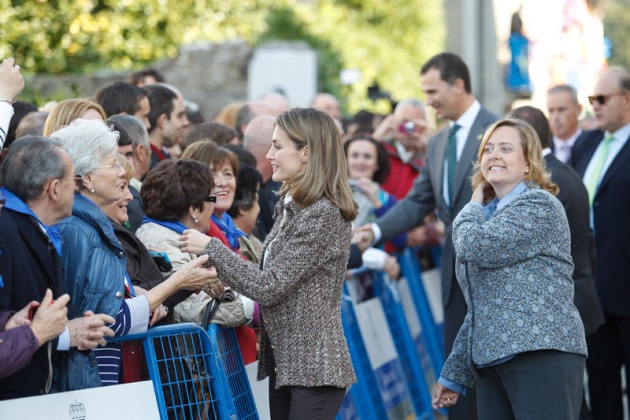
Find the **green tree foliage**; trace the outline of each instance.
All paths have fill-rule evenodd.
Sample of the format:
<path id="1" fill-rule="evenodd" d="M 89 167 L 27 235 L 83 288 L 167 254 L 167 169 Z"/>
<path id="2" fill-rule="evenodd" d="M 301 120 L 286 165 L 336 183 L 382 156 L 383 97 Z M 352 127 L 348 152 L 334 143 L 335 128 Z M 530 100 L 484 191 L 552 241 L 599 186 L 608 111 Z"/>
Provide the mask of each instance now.
<path id="1" fill-rule="evenodd" d="M 99 69 L 138 69 L 159 59 L 174 57 L 182 44 L 200 41 L 219 42 L 239 37 L 253 44 L 273 39 L 286 40 L 294 39 L 307 41 L 318 53 L 319 61 L 320 89 L 348 100 L 346 110 L 352 113 L 361 108 L 387 112 L 386 103 L 374 104 L 367 99 L 367 87 L 376 82 L 396 99 L 421 96 L 418 72 L 422 62 L 443 48 L 444 40 L 442 2 L 438 0 L 146 0 L 0 0 L 0 57 L 14 56 L 26 71 L 36 73 L 90 72 Z M 356 68 L 362 71 L 362 80 L 350 86 L 341 86 L 338 73 L 344 68 Z"/>
<path id="2" fill-rule="evenodd" d="M 442 2 L 433 0 L 321 0 L 316 3 L 317 13 L 306 13 L 314 33 L 321 38 L 329 40 L 334 48 L 341 52 L 341 59 L 345 68 L 359 68 L 362 73 L 362 81 L 346 88 L 345 93 L 351 105 L 348 110 L 353 113 L 362 108 L 387 111 L 388 106 L 370 103 L 366 95 L 367 87 L 377 82 L 383 90 L 390 92 L 394 100 L 422 96 L 420 88 L 419 71 L 422 64 L 429 58 L 443 49 L 445 37 Z"/>
<path id="3" fill-rule="evenodd" d="M 608 0 L 604 7 L 604 17 L 603 21 L 604 27 L 604 33 L 610 40 L 612 44 L 611 56 L 609 60 L 609 66 L 620 66 L 630 70 L 630 40 L 628 37 L 628 29 L 630 26 L 630 1 L 626 0 Z"/>
<path id="4" fill-rule="evenodd" d="M 158 59 L 175 56 L 180 45 L 196 41 L 222 41 L 230 38 L 239 37 L 249 40 L 263 29 L 265 15 L 260 13 L 271 0 L 241 0 L 235 1 L 213 0 L 0 0 L 0 57 L 14 55 L 27 71 L 51 73 L 86 72 L 101 68 L 118 69 L 137 68 Z"/>

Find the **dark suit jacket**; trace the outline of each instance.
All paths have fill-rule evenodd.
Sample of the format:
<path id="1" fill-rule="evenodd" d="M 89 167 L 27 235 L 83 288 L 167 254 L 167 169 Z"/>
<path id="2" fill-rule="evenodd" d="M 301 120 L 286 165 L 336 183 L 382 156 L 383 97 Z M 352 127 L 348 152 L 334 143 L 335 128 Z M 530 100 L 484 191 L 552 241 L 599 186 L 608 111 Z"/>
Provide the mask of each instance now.
<path id="1" fill-rule="evenodd" d="M 133 233 L 138 229 L 142 222 L 144 215 L 142 200 L 140 194 L 136 189 L 129 185 L 129 189 L 133 197 L 133 200 L 129 202 L 127 207 L 128 211 L 130 229 Z"/>
<path id="2" fill-rule="evenodd" d="M 10 310 L 17 311 L 24 307 L 33 300 L 41 301 L 47 288 L 51 288 L 56 299 L 62 290 L 63 275 L 60 259 L 41 230 L 38 224 L 32 217 L 3 208 L 0 212 L 0 274 L 3 285 L 0 289 L 0 311 Z M 42 394 L 49 374 L 49 363 L 47 353 L 48 345 L 40 347 L 28 365 L 23 369 L 0 381 L 0 399 L 17 398 Z M 57 340 L 52 341 L 53 357 L 56 352 Z"/>
<path id="3" fill-rule="evenodd" d="M 457 214 L 470 200 L 472 193 L 470 182 L 471 171 L 476 160 L 481 138 L 487 127 L 500 118 L 482 107 L 479 112 L 471 128 L 459 161 L 455 179 L 455 190 L 453 194 L 453 206 L 449 207 L 443 197 L 443 189 L 445 150 L 450 128 L 446 126 L 430 139 L 425 159 L 426 164 L 419 176 L 415 180 L 413 188 L 407 196 L 400 201 L 382 217 L 376 221 L 382 233 L 381 244 L 404 232 L 422 224 L 424 217 L 436 209 L 438 217 L 445 223 L 446 228 L 444 249 L 442 253 L 441 269 L 442 273 L 442 298 L 445 306 L 449 303 L 453 289 L 459 290 L 454 273 L 455 255 L 451 235 L 451 224 Z"/>
<path id="4" fill-rule="evenodd" d="M 557 159 L 552 153 L 545 157 L 547 169 L 551 172 L 553 182 L 559 186 L 560 190 L 557 197 L 565 209 L 571 233 L 571 254 L 574 265 L 574 269 L 572 277 L 574 282 L 574 302 L 581 316 L 586 334 L 590 334 L 596 331 L 598 327 L 604 323 L 604 315 L 595 288 L 594 276 L 595 264 L 595 252 L 593 236 L 590 228 L 588 194 L 581 178 L 571 167 Z"/>
<path id="5" fill-rule="evenodd" d="M 628 141 L 619 152 L 604 175 L 595 196 L 592 207 L 593 211 L 594 230 L 597 260 L 596 265 L 596 288 L 605 314 L 630 317 L 630 218 L 627 213 L 630 208 L 630 141 Z M 604 137 L 604 133 L 598 130 L 584 132 L 577 140 L 573 150 L 574 167 L 578 174 L 582 177 L 597 147 Z"/>
<path id="6" fill-rule="evenodd" d="M 267 235 L 272 229 L 274 222 L 273 216 L 274 212 L 274 208 L 279 198 L 275 193 L 279 190 L 282 184 L 269 179 L 265 184 L 260 187 L 258 192 L 259 194 L 258 203 L 259 201 L 260 211 L 256 223 L 254 235 L 263 243 Z"/>

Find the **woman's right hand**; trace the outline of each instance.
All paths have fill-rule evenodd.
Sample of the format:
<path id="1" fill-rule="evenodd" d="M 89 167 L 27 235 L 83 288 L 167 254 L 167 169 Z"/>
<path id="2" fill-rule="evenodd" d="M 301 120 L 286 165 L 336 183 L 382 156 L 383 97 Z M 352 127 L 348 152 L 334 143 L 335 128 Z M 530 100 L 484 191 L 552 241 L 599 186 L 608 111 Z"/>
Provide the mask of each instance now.
<path id="1" fill-rule="evenodd" d="M 208 236 L 194 229 L 188 229 L 183 231 L 182 235 L 180 238 L 180 250 L 183 252 L 187 252 L 191 254 L 199 255 L 203 253 L 207 245 L 211 238 Z"/>
<path id="2" fill-rule="evenodd" d="M 39 342 L 40 346 L 45 343 L 59 336 L 65 329 L 68 321 L 67 314 L 67 308 L 66 306 L 70 299 L 70 295 L 66 294 L 61 296 L 55 301 L 52 300 L 53 295 L 51 290 L 47 289 L 46 293 L 33 318 L 30 326 Z"/>
<path id="3" fill-rule="evenodd" d="M 484 205 L 495 197 L 495 193 L 493 188 L 491 184 L 486 181 L 482 181 L 476 188 L 471 198 L 471 202 L 480 204 Z"/>
<path id="4" fill-rule="evenodd" d="M 205 268 L 201 266 L 207 263 L 209 257 L 207 255 L 203 255 L 181 266 L 171 277 L 175 279 L 178 283 L 178 289 L 195 290 L 203 289 L 207 286 L 209 288 L 213 287 L 218 287 L 220 282 L 217 277 L 217 273 L 214 267 Z"/>

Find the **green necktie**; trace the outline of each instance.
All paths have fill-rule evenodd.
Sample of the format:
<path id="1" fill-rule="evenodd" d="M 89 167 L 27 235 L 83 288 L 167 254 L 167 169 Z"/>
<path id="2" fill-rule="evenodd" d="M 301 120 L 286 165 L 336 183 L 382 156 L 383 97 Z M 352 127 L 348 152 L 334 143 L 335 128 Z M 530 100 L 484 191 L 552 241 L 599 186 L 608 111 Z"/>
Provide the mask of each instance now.
<path id="1" fill-rule="evenodd" d="M 609 149 L 610 142 L 615 138 L 611 135 L 605 139 L 601 148 L 598 153 L 597 157 L 592 170 L 590 174 L 589 178 L 586 183 L 586 187 L 588 192 L 589 198 L 589 203 L 592 207 L 593 202 L 602 173 L 602 170 L 607 158 Z"/>
<path id="2" fill-rule="evenodd" d="M 447 173 L 448 194 L 449 200 L 449 204 L 452 208 L 453 204 L 454 184 L 455 180 L 455 176 L 457 168 L 457 143 L 456 134 L 458 130 L 461 126 L 454 124 L 450 131 L 446 147 Z"/>

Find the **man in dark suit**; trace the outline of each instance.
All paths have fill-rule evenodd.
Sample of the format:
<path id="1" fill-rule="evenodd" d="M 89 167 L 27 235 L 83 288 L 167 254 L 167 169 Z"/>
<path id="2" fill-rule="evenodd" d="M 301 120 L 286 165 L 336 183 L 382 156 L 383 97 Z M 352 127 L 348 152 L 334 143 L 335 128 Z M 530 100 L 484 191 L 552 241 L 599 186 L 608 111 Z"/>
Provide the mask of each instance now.
<path id="1" fill-rule="evenodd" d="M 49 139 L 36 136 L 27 136 L 12 144 L 1 168 L 2 193 L 7 199 L 0 216 L 0 311 L 18 311 L 34 300 L 40 301 L 49 287 L 56 299 L 61 293 L 63 284 L 62 268 L 59 256 L 61 248 L 61 236 L 52 226 L 71 214 L 75 191 L 80 180 L 76 177 L 71 157 Z M 55 360 L 56 351 L 76 347 L 80 349 L 95 348 L 99 343 L 105 345 L 104 334 L 113 336 L 113 332 L 105 326 L 105 322 L 113 324 L 114 319 L 105 315 L 95 315 L 90 312 L 83 315 L 75 308 L 69 306 L 67 328 L 58 338 L 39 348 L 28 365 L 7 378 L 0 380 L 0 399 L 6 399 L 38 395 L 49 392 L 48 380 L 52 377 L 51 365 Z"/>
<path id="2" fill-rule="evenodd" d="M 446 357 L 450 353 L 455 338 L 465 318 L 467 306 L 454 274 L 455 253 L 451 237 L 451 225 L 458 212 L 469 202 L 472 195 L 470 176 L 484 130 L 500 118 L 480 105 L 472 93 L 468 68 L 461 58 L 451 53 L 441 53 L 431 58 L 421 69 L 421 81 L 427 104 L 433 107 L 438 118 L 449 120 L 449 124 L 430 139 L 426 155 L 426 163 L 408 195 L 367 229 L 362 229 L 362 234 L 368 233 L 366 241 L 371 239 L 369 233 L 373 231 L 378 242 L 383 243 L 403 232 L 421 225 L 425 216 L 435 211 L 446 227 L 445 240 L 441 263 L 442 295 L 444 310 L 444 345 Z M 460 397 L 457 404 L 449 409 L 449 420 L 467 420 L 476 418 L 474 387 L 464 398 Z"/>
<path id="3" fill-rule="evenodd" d="M 622 392 L 620 374 L 621 365 L 625 366 L 626 383 L 630 383 L 630 220 L 627 213 L 630 206 L 630 114 L 630 75 L 622 70 L 611 70 L 603 75 L 596 84 L 593 96 L 588 98 L 592 105 L 599 130 L 586 132 L 577 140 L 573 150 L 574 167 L 586 185 L 591 206 L 591 226 L 594 232 L 596 251 L 596 288 L 605 316 L 605 324 L 587 339 L 589 354 L 587 362 L 591 408 L 594 419 L 614 420 L 623 418 Z"/>
<path id="4" fill-rule="evenodd" d="M 551 133 L 548 121 L 542 111 L 534 107 L 524 106 L 511 111 L 509 117 L 525 120 L 532 125 L 539 136 L 547 169 L 551 174 L 552 181 L 558 185 L 561 191 L 556 196 L 565 209 L 571 233 L 571 254 L 574 265 L 573 279 L 575 292 L 574 301 L 583 322 L 586 335 L 594 333 L 604 322 L 604 315 L 596 292 L 594 279 L 595 259 L 594 239 L 590 229 L 588 193 L 579 175 L 569 166 L 558 159 L 551 151 L 550 145 Z"/>

